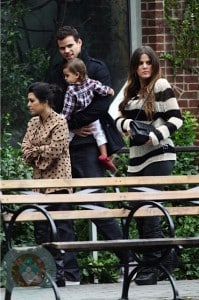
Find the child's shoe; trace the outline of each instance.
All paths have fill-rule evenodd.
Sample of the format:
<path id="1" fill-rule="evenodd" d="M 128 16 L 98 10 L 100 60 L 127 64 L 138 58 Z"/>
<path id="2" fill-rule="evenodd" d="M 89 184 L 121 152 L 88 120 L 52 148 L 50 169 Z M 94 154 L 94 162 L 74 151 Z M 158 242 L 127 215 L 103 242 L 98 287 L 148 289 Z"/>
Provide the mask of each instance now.
<path id="1" fill-rule="evenodd" d="M 116 169 L 115 165 L 113 163 L 110 159 L 110 158 L 104 155 L 100 155 L 98 158 L 108 169 L 113 170 L 115 171 Z"/>

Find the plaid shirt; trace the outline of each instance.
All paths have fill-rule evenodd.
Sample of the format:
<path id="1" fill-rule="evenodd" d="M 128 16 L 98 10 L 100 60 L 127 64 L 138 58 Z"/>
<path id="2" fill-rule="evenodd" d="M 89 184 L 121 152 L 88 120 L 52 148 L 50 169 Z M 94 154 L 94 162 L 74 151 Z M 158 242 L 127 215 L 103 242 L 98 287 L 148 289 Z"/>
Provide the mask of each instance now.
<path id="1" fill-rule="evenodd" d="M 95 92 L 103 96 L 107 96 L 109 93 L 110 87 L 108 86 L 102 85 L 102 83 L 96 80 L 95 80 L 88 78 L 85 80 L 80 84 L 69 84 L 64 99 L 64 104 L 63 108 L 62 113 L 68 121 L 70 119 L 71 115 L 74 111 L 80 111 L 86 108 L 91 102 L 94 96 L 94 92 Z"/>

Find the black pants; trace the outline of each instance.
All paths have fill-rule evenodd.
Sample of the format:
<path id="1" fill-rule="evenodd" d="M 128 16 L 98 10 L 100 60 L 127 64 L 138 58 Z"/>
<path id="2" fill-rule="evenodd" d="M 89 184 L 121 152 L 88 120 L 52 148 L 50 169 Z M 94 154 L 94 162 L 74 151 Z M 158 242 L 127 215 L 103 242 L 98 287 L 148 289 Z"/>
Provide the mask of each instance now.
<path id="1" fill-rule="evenodd" d="M 164 237 L 164 235 L 161 229 L 160 218 L 158 217 L 151 217 L 147 218 L 136 218 L 137 228 L 139 233 L 139 237 L 142 238 L 159 238 Z M 162 162 L 157 162 L 151 164 L 141 171 L 136 173 L 128 173 L 128 176 L 164 176 L 170 175 L 174 166 L 175 162 L 176 161 L 160 161 Z M 151 261 L 156 258 L 160 256 L 161 253 L 158 251 L 148 251 L 146 252 L 145 252 L 143 257 L 144 261 Z M 158 186 L 154 185 L 149 187 L 160 190 L 162 190 L 165 188 L 162 186 Z M 131 190 L 131 188 L 128 189 Z"/>
<path id="2" fill-rule="evenodd" d="M 78 264 L 76 258 L 76 254 L 72 252 L 69 252 L 66 254 L 62 251 L 55 249 L 50 249 L 51 253 L 55 259 L 57 270 L 57 280 L 65 280 L 65 278 L 72 281 L 80 281 L 79 269 Z M 64 242 L 65 241 L 75 241 L 75 236 L 74 225 L 72 220 L 62 221 L 56 221 L 56 224 L 58 236 L 58 241 Z M 35 238 L 37 243 L 40 244 L 51 240 L 51 233 L 49 224 L 45 221 L 41 222 L 35 222 L 34 226 Z M 70 210 L 72 209 L 71 205 L 67 204 L 60 204 L 54 205 L 48 205 L 47 209 L 50 211 L 59 211 Z M 56 194 L 67 193 L 67 191 L 59 191 L 54 193 L 55 195 L 55 201 L 56 199 Z M 65 264 L 67 267 L 66 271 L 64 268 Z M 68 279 L 67 277 L 68 274 Z"/>
<path id="3" fill-rule="evenodd" d="M 70 148 L 70 152 L 72 169 L 72 178 L 84 178 L 99 177 L 103 177 L 105 172 L 105 168 L 98 159 L 99 154 L 99 150 L 96 143 L 87 144 Z M 115 219 L 109 218 L 105 219 L 100 219 L 92 220 L 97 227 L 98 231 L 102 234 L 105 239 L 123 239 L 123 233 L 119 224 Z M 115 252 L 119 259 L 122 264 L 124 261 L 124 257 L 128 256 L 128 251 L 118 251 Z M 67 264 L 65 264 L 65 270 L 67 270 Z M 77 264 L 74 264 L 74 271 L 75 269 Z"/>

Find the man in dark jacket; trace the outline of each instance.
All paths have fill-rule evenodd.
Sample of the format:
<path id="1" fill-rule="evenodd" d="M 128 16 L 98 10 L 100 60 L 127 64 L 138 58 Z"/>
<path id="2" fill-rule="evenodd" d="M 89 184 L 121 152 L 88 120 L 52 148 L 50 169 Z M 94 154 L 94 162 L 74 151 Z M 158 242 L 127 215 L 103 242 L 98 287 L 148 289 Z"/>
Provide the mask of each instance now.
<path id="1" fill-rule="evenodd" d="M 69 129 L 76 134 L 70 144 L 70 150 L 72 170 L 72 174 L 73 178 L 103 177 L 105 172 L 105 167 L 98 161 L 99 150 L 95 140 L 92 134 L 92 128 L 90 124 L 107 113 L 111 100 L 111 96 L 103 97 L 96 94 L 90 105 L 83 110 L 72 114 L 71 119 L 68 121 Z M 61 55 L 63 58 L 63 62 L 55 66 L 50 73 L 48 81 L 57 84 L 62 88 L 63 92 L 57 100 L 55 104 L 55 111 L 59 113 L 61 112 L 63 107 L 64 97 L 66 91 L 67 85 L 63 75 L 63 64 L 67 61 L 77 57 L 83 60 L 87 68 L 88 76 L 92 79 L 99 80 L 102 84 L 110 86 L 110 75 L 108 69 L 105 64 L 101 61 L 90 57 L 87 52 L 82 46 L 82 41 L 77 30 L 75 28 L 68 26 L 64 26 L 58 30 L 56 37 L 57 44 Z M 97 219 L 95 223 L 100 233 L 107 239 L 122 239 L 122 232 L 118 223 L 113 219 Z M 67 253 L 65 256 L 65 277 L 67 281 L 72 281 L 79 282 L 80 280 L 79 271 L 74 253 Z M 73 240 L 74 235 L 68 227 L 66 231 L 67 240 Z M 116 253 L 122 263 L 125 254 L 122 250 Z"/>

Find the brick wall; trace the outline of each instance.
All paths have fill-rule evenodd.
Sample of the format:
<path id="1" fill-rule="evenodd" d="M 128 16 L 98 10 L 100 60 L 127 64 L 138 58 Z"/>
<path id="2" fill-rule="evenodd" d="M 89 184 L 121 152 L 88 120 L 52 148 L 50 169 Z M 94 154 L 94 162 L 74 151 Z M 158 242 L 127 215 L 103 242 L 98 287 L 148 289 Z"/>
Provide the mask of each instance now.
<path id="1" fill-rule="evenodd" d="M 172 37 L 169 31 L 164 15 L 164 0 L 141 0 L 141 6 L 142 28 L 142 44 L 151 46 L 158 54 L 158 55 L 163 52 L 169 52 L 172 48 Z M 173 69 L 168 61 L 161 59 L 161 65 L 163 74 L 173 86 L 177 97 L 179 101 L 179 104 L 182 110 L 190 110 L 199 120 L 199 78 L 198 74 L 192 74 L 189 72 L 178 68 L 175 76 L 173 72 Z M 183 1 L 185 0 L 179 0 L 179 6 Z M 196 144 L 199 144 L 199 135 Z M 188 64 L 193 63 L 188 60 Z M 198 62 L 194 62 L 198 64 L 197 65 L 199 68 Z"/>

